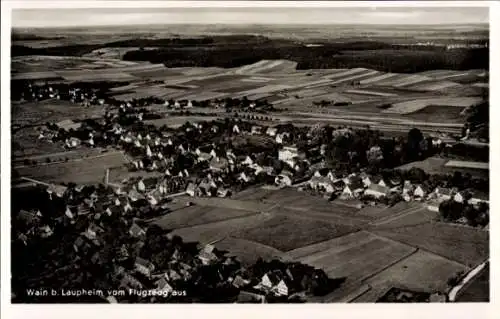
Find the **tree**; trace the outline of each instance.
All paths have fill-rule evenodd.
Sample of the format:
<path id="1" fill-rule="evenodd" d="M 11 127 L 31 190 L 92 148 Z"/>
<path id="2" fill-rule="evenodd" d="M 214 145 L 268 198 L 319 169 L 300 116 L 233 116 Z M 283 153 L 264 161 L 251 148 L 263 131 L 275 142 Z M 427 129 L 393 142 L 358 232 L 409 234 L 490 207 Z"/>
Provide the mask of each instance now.
<path id="1" fill-rule="evenodd" d="M 414 128 L 409 131 L 408 135 L 407 144 L 407 151 L 408 151 L 407 155 L 409 160 L 416 160 L 420 158 L 421 154 L 421 143 L 423 139 L 423 135 L 421 131 L 416 128 Z"/>

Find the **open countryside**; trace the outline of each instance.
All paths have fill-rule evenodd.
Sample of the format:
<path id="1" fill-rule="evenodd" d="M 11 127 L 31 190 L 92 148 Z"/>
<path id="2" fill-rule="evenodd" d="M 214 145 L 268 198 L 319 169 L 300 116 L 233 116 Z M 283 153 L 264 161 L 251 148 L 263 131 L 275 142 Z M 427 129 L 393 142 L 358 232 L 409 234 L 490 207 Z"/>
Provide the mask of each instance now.
<path id="1" fill-rule="evenodd" d="M 489 263 L 489 25 L 475 25 L 460 31 L 453 27 L 419 26 L 416 31 L 405 26 L 382 27 L 326 25 L 298 28 L 278 25 L 190 26 L 138 27 L 92 27 L 87 30 L 58 28 L 13 29 L 11 50 L 12 170 L 12 299 L 13 303 L 274 303 L 334 302 L 343 303 L 488 301 L 489 282 L 482 267 Z M 70 298 L 26 295 L 26 290 L 43 284 L 56 289 L 114 289 L 155 291 L 157 295 L 93 296 Z"/>

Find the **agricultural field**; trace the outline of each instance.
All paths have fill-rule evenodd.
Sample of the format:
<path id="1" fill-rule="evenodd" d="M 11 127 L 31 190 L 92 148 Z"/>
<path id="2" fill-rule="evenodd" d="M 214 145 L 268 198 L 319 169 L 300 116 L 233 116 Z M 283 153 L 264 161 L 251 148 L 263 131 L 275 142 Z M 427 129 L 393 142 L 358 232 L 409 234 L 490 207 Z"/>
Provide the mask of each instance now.
<path id="1" fill-rule="evenodd" d="M 227 237 L 222 240 L 217 242 L 214 244 L 216 248 L 224 251 L 228 251 L 228 256 L 234 256 L 238 258 L 243 265 L 253 265 L 260 257 L 264 260 L 282 259 L 283 253 L 277 249 L 251 241 L 231 237 Z"/>
<path id="2" fill-rule="evenodd" d="M 228 209 L 249 211 L 256 212 L 268 212 L 274 205 L 270 204 L 252 201 L 247 201 L 227 198 L 211 197 L 190 197 L 185 200 L 189 201 L 201 206 L 223 209 Z"/>
<path id="3" fill-rule="evenodd" d="M 297 249 L 287 253 L 287 258 L 309 264 L 322 269 L 332 278 L 348 277 L 350 281 L 359 281 L 379 272 L 389 265 L 402 259 L 413 253 L 415 249 L 406 245 L 382 238 L 366 232 L 362 231 L 317 244 Z"/>
<path id="4" fill-rule="evenodd" d="M 158 119 L 153 120 L 149 120 L 143 121 L 147 124 L 154 125 L 159 127 L 165 125 L 172 127 L 179 127 L 183 125 L 188 122 L 193 123 L 205 121 L 212 121 L 218 118 L 214 116 L 169 116 L 169 117 Z"/>
<path id="5" fill-rule="evenodd" d="M 103 182 L 106 168 L 118 167 L 123 166 L 126 162 L 125 158 L 121 152 L 113 152 L 91 157 L 84 158 L 67 162 L 54 164 L 50 163 L 41 164 L 36 166 L 29 166 L 16 169 L 20 176 L 32 178 L 47 183 L 69 183 L 71 182 L 79 184 L 97 184 Z"/>
<path id="6" fill-rule="evenodd" d="M 485 261 L 488 257 L 489 253 L 489 233 L 485 231 L 471 228 L 461 227 L 439 223 L 427 223 L 425 224 L 411 225 L 382 230 L 374 230 L 373 232 L 379 235 L 411 245 L 433 253 L 462 264 L 466 266 L 471 267 Z"/>
<path id="7" fill-rule="evenodd" d="M 388 109 L 387 109 L 382 112 L 386 113 L 407 114 L 415 112 L 424 108 L 431 105 L 441 105 L 454 106 L 462 109 L 481 102 L 484 99 L 477 97 L 458 97 L 454 98 L 450 97 L 439 97 L 441 98 L 421 99 L 414 100 L 403 102 L 397 103 Z"/>
<path id="8" fill-rule="evenodd" d="M 468 173 L 472 175 L 473 177 L 486 178 L 489 176 L 489 169 L 485 169 L 485 163 L 474 163 L 475 167 L 471 167 L 471 164 L 469 167 L 461 166 L 453 166 L 454 161 L 451 166 L 447 166 L 447 163 L 451 161 L 445 158 L 430 157 L 422 161 L 417 161 L 413 162 L 397 167 L 397 169 L 402 170 L 408 170 L 414 167 L 419 168 L 423 170 L 429 174 L 451 174 L 456 171 L 462 172 L 463 174 Z M 456 161 L 455 161 L 457 163 L 461 163 Z"/>
<path id="9" fill-rule="evenodd" d="M 386 218 L 380 219 L 374 222 L 370 226 L 371 228 L 379 230 L 389 230 L 400 227 L 420 225 L 426 224 L 434 222 L 438 219 L 438 213 L 428 210 L 425 204 L 421 204 L 414 208 L 403 210 L 399 212 L 397 211 L 393 216 L 389 216 Z"/>
<path id="10" fill-rule="evenodd" d="M 418 210 L 422 208 L 421 204 L 414 202 L 400 202 L 395 205 L 390 207 L 385 207 L 381 205 L 373 207 L 371 206 L 367 206 L 355 212 L 353 215 L 357 217 L 363 217 L 369 219 L 374 222 L 387 220 L 396 216 L 409 213 Z"/>
<path id="11" fill-rule="evenodd" d="M 290 217 L 291 216 L 277 216 L 257 225 L 253 228 L 247 228 L 231 235 L 235 237 L 257 242 L 265 245 L 270 246 L 282 251 L 289 251 L 301 247 L 333 238 L 342 236 L 353 231 L 351 227 L 344 225 L 333 224 L 315 220 Z"/>
<path id="12" fill-rule="evenodd" d="M 261 187 L 252 187 L 244 190 L 235 194 L 234 193 L 232 197 L 233 199 L 244 200 L 253 200 L 257 201 L 262 199 L 266 197 L 271 191 L 267 189 L 265 189 Z"/>
<path id="13" fill-rule="evenodd" d="M 95 106 L 87 108 L 80 105 L 71 103 L 72 102 L 53 99 L 40 102 L 18 103 L 11 106 L 12 116 L 12 126 L 39 125 L 44 124 L 47 122 L 58 122 L 66 119 L 70 119 L 74 120 L 88 118 L 102 117 L 105 111 L 103 107 Z"/>
<path id="14" fill-rule="evenodd" d="M 363 90 L 347 90 L 346 93 L 351 93 L 361 95 L 375 96 L 386 97 L 397 96 L 396 94 L 392 93 L 377 92 L 373 91 Z"/>
<path id="15" fill-rule="evenodd" d="M 461 123 L 465 121 L 466 117 L 462 113 L 463 109 L 455 106 L 439 105 L 430 105 L 411 113 L 405 115 L 406 118 L 422 121 L 449 123 Z"/>
<path id="16" fill-rule="evenodd" d="M 431 91 L 440 91 L 444 89 L 456 86 L 461 86 L 458 83 L 450 81 L 428 81 L 426 82 L 420 83 L 407 87 L 407 89 L 410 89 L 416 91 L 424 91 L 422 92 Z"/>
<path id="17" fill-rule="evenodd" d="M 48 158 L 52 163 L 57 162 L 63 162 L 67 160 L 69 161 L 86 157 L 90 157 L 100 155 L 103 150 L 98 148 L 90 148 L 82 147 L 76 150 L 72 150 L 70 151 L 64 150 L 61 145 L 57 152 L 48 152 L 44 154 L 23 156 L 16 156 L 12 158 L 12 167 L 17 168 L 17 167 L 26 166 L 24 162 L 25 159 L 28 159 L 32 161 L 36 161 L 39 163 L 45 163 Z M 55 144 L 51 144 L 56 147 L 60 145 Z"/>
<path id="18" fill-rule="evenodd" d="M 165 229 L 174 229 L 183 228 L 206 224 L 236 218 L 246 217 L 257 214 L 253 212 L 223 208 L 214 208 L 196 205 L 180 209 L 163 216 L 155 221 L 156 224 Z"/>
<path id="19" fill-rule="evenodd" d="M 172 232 L 173 235 L 177 235 L 181 237 L 186 241 L 199 242 L 206 244 L 213 242 L 222 240 L 228 237 L 232 237 L 234 233 L 237 233 L 253 227 L 257 227 L 264 222 L 272 218 L 272 216 L 264 214 L 256 214 L 250 216 L 230 219 L 228 220 L 215 222 L 207 224 L 177 229 Z"/>
<path id="20" fill-rule="evenodd" d="M 423 291 L 431 293 L 435 291 L 445 292 L 447 289 L 447 279 L 454 275 L 460 271 L 466 271 L 468 268 L 460 264 L 447 259 L 425 251 L 419 250 L 410 256 L 394 264 L 366 281 L 366 283 L 373 287 L 375 291 L 384 292 L 393 287 L 402 288 L 417 291 Z M 371 302 L 363 296 L 353 302 L 362 302 L 360 301 Z M 381 297 L 383 293 L 377 296 L 372 297 Z"/>
<path id="21" fill-rule="evenodd" d="M 296 62 L 285 60 L 262 60 L 253 64 L 252 64 L 237 68 L 233 72 L 236 74 L 256 74 L 260 73 L 264 74 L 269 73 L 289 73 L 295 71 L 297 64 Z"/>
<path id="22" fill-rule="evenodd" d="M 489 163 L 481 162 L 467 161 L 449 160 L 445 165 L 445 167 L 460 168 L 480 169 L 485 170 L 489 170 Z"/>
<path id="23" fill-rule="evenodd" d="M 48 143 L 45 141 L 38 139 L 39 133 L 33 127 L 30 127 L 19 130 L 17 130 L 11 134 L 12 144 L 11 150 L 13 159 L 30 157 L 33 156 L 46 155 L 56 153 L 63 151 L 63 145 L 56 143 Z"/>

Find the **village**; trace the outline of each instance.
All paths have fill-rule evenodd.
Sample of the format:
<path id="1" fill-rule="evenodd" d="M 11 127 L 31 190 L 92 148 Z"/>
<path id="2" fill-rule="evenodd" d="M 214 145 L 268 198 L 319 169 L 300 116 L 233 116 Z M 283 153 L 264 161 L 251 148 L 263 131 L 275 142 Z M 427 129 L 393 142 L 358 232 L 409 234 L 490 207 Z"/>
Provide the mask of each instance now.
<path id="1" fill-rule="evenodd" d="M 488 194 L 475 189 L 473 178 L 429 176 L 416 168 L 406 172 L 395 169 L 385 156 L 407 148 L 414 141 L 385 139 L 376 131 L 351 129 L 346 127 L 299 127 L 289 124 L 266 126 L 235 118 L 188 123 L 176 128 L 147 125 L 144 119 L 161 116 L 145 109 L 147 105 L 160 103 L 167 107 L 170 103 L 154 99 L 120 102 L 97 98 L 96 92 L 74 89 L 62 94 L 50 86 L 34 95 L 41 99 L 66 97 L 84 107 L 115 104 L 118 110 L 108 109 L 103 119 L 65 120 L 39 127 L 39 141 L 55 143 L 68 150 L 101 149 L 103 153 L 118 151 L 127 159 L 127 170 L 136 177 L 113 180 L 113 167 L 104 167 L 100 183 L 95 185 L 53 184 L 33 189 L 31 207 L 16 212 L 15 235 L 17 244 L 25 247 L 20 254 L 27 254 L 40 240 L 44 242 L 65 241 L 65 249 L 59 252 L 43 282 L 59 282 L 65 288 L 84 284 L 87 278 L 97 278 L 101 289 L 119 288 L 125 291 L 152 289 L 163 291 L 166 297 L 152 296 L 141 297 L 138 292 L 106 297 L 107 302 L 268 302 L 304 302 L 307 296 L 329 293 L 338 286 L 338 278 L 330 278 L 321 270 L 298 263 L 260 261 L 244 268 L 235 257 L 228 257 L 212 244 L 192 244 L 177 236 L 167 235 L 157 226 L 147 223 L 183 205 L 196 205 L 193 201 L 176 199 L 207 197 L 229 198 L 245 189 L 256 187 L 271 189 L 290 188 L 335 202 L 353 203 L 361 208 L 365 206 L 393 206 L 399 202 L 420 202 L 439 219 L 462 224 L 484 227 L 488 225 Z M 398 163 L 433 156 L 453 147 L 438 138 L 424 137 L 414 130 L 408 136 L 417 135 L 416 149 L 409 149 L 402 159 L 391 159 Z M 73 279 L 61 280 L 53 276 L 60 272 L 71 274 Z M 172 104 L 178 108 L 191 106 L 190 101 L 182 106 L 175 100 Z M 58 258 L 66 260 L 70 263 L 63 266 Z"/>

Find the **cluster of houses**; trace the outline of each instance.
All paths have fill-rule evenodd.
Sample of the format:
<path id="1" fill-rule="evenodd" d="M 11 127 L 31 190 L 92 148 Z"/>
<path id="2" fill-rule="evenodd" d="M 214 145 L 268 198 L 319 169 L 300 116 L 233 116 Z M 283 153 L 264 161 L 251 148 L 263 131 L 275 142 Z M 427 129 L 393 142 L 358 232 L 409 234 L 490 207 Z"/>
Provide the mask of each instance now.
<path id="1" fill-rule="evenodd" d="M 365 197 L 372 198 L 376 200 L 388 197 L 395 194 L 399 194 L 404 201 L 426 201 L 429 209 L 438 212 L 440 203 L 447 200 L 453 200 L 460 203 L 466 202 L 472 205 L 477 205 L 482 202 L 489 203 L 488 195 L 483 193 L 472 190 L 459 190 L 455 188 L 450 188 L 438 187 L 434 189 L 429 189 L 423 184 L 412 184 L 409 180 L 403 181 L 392 179 L 385 179 L 380 176 L 372 176 L 364 172 L 358 173 L 353 173 L 346 176 L 338 176 L 333 171 L 326 169 L 322 169 L 316 171 L 306 185 L 313 190 L 319 191 L 328 195 L 335 194 L 342 199 L 359 199 Z M 288 186 L 292 184 L 290 179 L 286 179 Z"/>
<path id="2" fill-rule="evenodd" d="M 29 82 L 22 92 L 20 98 L 31 101 L 40 101 L 48 99 L 68 100 L 70 101 L 87 107 L 91 105 L 105 105 L 105 98 L 97 95 L 97 90 L 89 87 L 72 87 L 65 85 L 33 85 Z"/>
<path id="3" fill-rule="evenodd" d="M 155 183 L 140 180 L 127 191 L 115 189 L 94 189 L 79 186 L 63 189 L 47 189 L 47 200 L 51 202 L 56 201 L 65 203 L 65 209 L 56 212 L 46 224 L 42 225 L 43 213 L 36 209 L 20 211 L 16 219 L 14 233 L 19 241 L 28 246 L 33 240 L 61 235 L 57 233 L 58 225 L 64 225 L 65 234 L 75 234 L 70 250 L 64 253 L 74 255 L 76 261 L 85 260 L 92 265 L 112 265 L 110 288 L 121 289 L 126 291 L 141 290 L 154 290 L 167 294 L 173 291 L 181 291 L 187 287 L 194 289 L 208 285 L 227 287 L 235 295 L 229 296 L 232 301 L 246 302 L 249 298 L 265 302 L 270 298 L 289 298 L 299 291 L 302 297 L 309 293 L 310 287 L 321 285 L 328 279 L 323 272 L 304 265 L 278 263 L 283 270 L 279 270 L 272 266 L 262 272 L 253 272 L 240 265 L 237 259 L 216 249 L 214 243 L 200 244 L 193 250 L 180 241 L 175 244 L 161 263 L 153 254 L 148 257 L 141 253 L 146 247 L 148 241 L 147 228 L 129 213 L 150 205 L 158 205 L 148 193 L 150 189 L 161 187 L 161 182 Z M 124 301 L 117 297 L 106 297 L 108 303 L 130 301 L 129 296 L 124 296 Z M 138 300 L 146 302 L 166 301 L 157 295 Z M 109 231 L 114 233 L 113 247 L 109 247 Z M 109 260 L 109 249 L 113 250 L 113 261 Z M 196 295 L 196 291 L 191 290 L 192 298 L 201 297 Z M 137 204 L 142 200 L 143 205 Z M 122 229 L 122 233 L 115 234 Z"/>
<path id="4" fill-rule="evenodd" d="M 451 198 L 461 202 L 468 191 L 448 190 L 441 189 L 429 190 L 423 184 L 413 185 L 409 181 L 385 180 L 379 176 L 371 176 L 367 173 L 351 174 L 347 176 L 340 176 L 325 168 L 324 162 L 317 163 L 325 156 L 325 144 L 306 151 L 289 144 L 290 132 L 273 127 L 265 128 L 240 121 L 231 124 L 233 134 L 262 135 L 271 140 L 279 147 L 276 159 L 270 154 L 250 154 L 241 149 L 226 149 L 212 143 L 204 146 L 198 145 L 194 141 L 186 142 L 178 136 L 188 133 L 202 136 L 208 133 L 215 134 L 223 133 L 222 125 L 228 123 L 195 123 L 174 133 L 153 131 L 149 132 L 135 132 L 114 122 L 106 134 L 115 136 L 118 145 L 113 146 L 135 151 L 130 166 L 135 170 L 153 171 L 162 173 L 173 181 L 166 189 L 166 193 L 184 190 L 191 196 L 213 196 L 226 197 L 235 191 L 235 186 L 250 185 L 256 182 L 273 182 L 280 186 L 290 186 L 309 179 L 306 184 L 309 188 L 329 195 L 333 194 L 343 199 L 366 198 L 383 199 L 397 194 L 407 201 L 415 200 L 419 201 L 428 200 L 429 209 L 437 210 L 442 201 Z M 63 121 L 56 125 L 66 131 L 79 129 L 79 124 L 71 121 Z M 471 197 L 466 200 L 474 205 L 488 200 L 484 196 L 472 191 Z M 191 158 L 190 165 L 183 167 L 177 166 L 176 159 L 177 154 Z M 76 137 L 69 137 L 65 142 L 72 147 L 78 147 L 81 143 Z M 271 164 L 276 160 L 284 164 L 284 169 L 277 171 Z M 93 146 L 93 133 L 89 133 L 89 139 L 86 143 Z M 344 130 L 338 129 L 333 134 L 345 134 Z M 319 168 L 312 173 L 311 168 L 319 165 Z M 195 172 L 195 167 L 202 167 L 202 171 Z M 265 155 L 268 160 L 256 160 Z M 131 108 L 126 103 L 125 108 Z"/>

